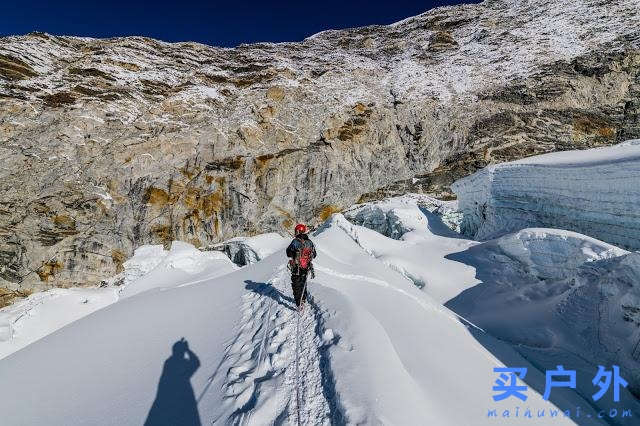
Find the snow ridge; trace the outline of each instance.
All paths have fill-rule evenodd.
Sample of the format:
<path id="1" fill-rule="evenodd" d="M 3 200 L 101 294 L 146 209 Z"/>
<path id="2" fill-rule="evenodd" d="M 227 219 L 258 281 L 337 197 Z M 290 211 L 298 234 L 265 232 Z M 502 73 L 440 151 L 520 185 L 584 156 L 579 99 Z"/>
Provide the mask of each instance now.
<path id="1" fill-rule="evenodd" d="M 305 424 L 332 424 L 334 419 L 340 416 L 336 411 L 335 391 L 328 360 L 324 359 L 322 347 L 327 344 L 325 331 L 322 326 L 320 309 L 311 296 L 304 312 L 300 316 L 296 311 L 294 301 L 288 296 L 286 270 L 282 267 L 268 283 L 246 282 L 249 292 L 244 295 L 242 325 L 238 335 L 227 349 L 225 360 L 230 364 L 224 384 L 225 397 L 228 407 L 224 415 L 214 421 L 229 424 L 260 424 L 261 419 L 275 419 L 274 424 L 292 423 Z"/>

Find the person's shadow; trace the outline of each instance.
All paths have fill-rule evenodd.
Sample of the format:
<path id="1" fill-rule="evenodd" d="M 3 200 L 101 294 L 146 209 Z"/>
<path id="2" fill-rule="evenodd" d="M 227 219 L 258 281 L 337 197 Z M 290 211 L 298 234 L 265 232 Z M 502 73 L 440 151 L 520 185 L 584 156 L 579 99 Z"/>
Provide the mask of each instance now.
<path id="1" fill-rule="evenodd" d="M 290 297 L 285 295 L 272 285 L 262 282 L 255 282 L 251 280 L 244 280 L 246 289 L 258 294 L 264 296 L 270 297 L 278 303 L 292 310 L 296 310 L 295 303 L 294 299 Z"/>
<path id="2" fill-rule="evenodd" d="M 200 426 L 201 424 L 194 392 L 190 382 L 190 378 L 200 366 L 200 362 L 197 356 L 189 349 L 187 341 L 183 338 L 173 344 L 172 354 L 165 362 L 158 386 L 156 397 L 145 421 L 144 426 L 178 426 Z"/>

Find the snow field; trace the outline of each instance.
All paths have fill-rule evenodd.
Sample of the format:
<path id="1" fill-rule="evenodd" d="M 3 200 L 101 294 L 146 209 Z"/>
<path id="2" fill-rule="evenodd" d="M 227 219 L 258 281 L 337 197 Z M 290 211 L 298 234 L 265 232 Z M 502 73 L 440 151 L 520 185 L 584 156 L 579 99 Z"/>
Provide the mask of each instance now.
<path id="1" fill-rule="evenodd" d="M 357 238 L 373 231 L 349 223 L 340 215 L 335 215 L 313 238 L 318 247 L 317 277 L 309 283 L 310 301 L 301 317 L 291 309 L 289 282 L 282 250 L 255 263 L 221 276 L 199 276 L 195 283 L 186 275 L 168 287 L 155 287 L 120 300 L 39 340 L 0 362 L 0 398 L 7 402 L 4 418 L 6 424 L 39 424 L 45 417 L 50 424 L 111 424 L 141 424 L 149 413 L 164 360 L 169 356 L 171 344 L 184 336 L 202 364 L 189 381 L 202 424 L 295 424 L 299 413 L 302 424 L 491 424 L 484 411 L 491 405 L 490 388 L 494 378 L 493 368 L 502 363 L 475 338 L 457 316 L 401 274 L 367 252 L 357 242 Z M 529 399 L 532 407 L 554 407 L 532 390 Z M 175 258 L 169 257 L 146 275 L 175 263 Z M 46 393 L 46 404 L 32 404 Z M 61 388 L 70 390 L 63 394 L 54 391 Z M 507 345 L 502 350 L 515 354 Z"/>

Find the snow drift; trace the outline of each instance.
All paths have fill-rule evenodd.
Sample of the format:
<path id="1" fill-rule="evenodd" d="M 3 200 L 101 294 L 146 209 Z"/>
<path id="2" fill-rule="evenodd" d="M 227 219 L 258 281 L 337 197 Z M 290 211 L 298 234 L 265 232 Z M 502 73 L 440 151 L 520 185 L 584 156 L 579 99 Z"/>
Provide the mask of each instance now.
<path id="1" fill-rule="evenodd" d="M 612 147 L 553 153 L 488 167 L 466 178 L 457 181 L 452 187 L 458 196 L 460 209 L 464 212 L 461 228 L 463 233 L 477 239 L 484 240 L 529 227 L 550 227 L 576 231 L 629 249 L 640 249 L 640 140 L 634 140 Z"/>
<path id="2" fill-rule="evenodd" d="M 162 246 L 147 246 L 136 250 L 134 257 L 125 263 L 125 272 L 131 269 L 137 270 L 136 266 L 143 264 L 147 267 L 153 265 L 148 272 L 123 288 L 120 293 L 122 299 L 155 288 L 167 288 L 187 283 L 200 282 L 232 272 L 237 268 L 225 254 L 216 251 L 204 252 L 197 249 L 192 244 L 174 241 L 169 251 L 162 250 Z"/>
<path id="3" fill-rule="evenodd" d="M 443 258 L 447 254 L 463 250 L 474 242 L 463 239 L 450 228 L 457 228 L 456 203 L 439 201 L 431 197 L 415 194 L 410 194 L 382 201 L 357 205 L 345 212 L 345 217 L 352 223 L 337 222 L 367 253 L 402 275 L 416 286 L 442 304 L 469 286 L 477 282 L 474 278 L 474 270 Z"/>
<path id="4" fill-rule="evenodd" d="M 578 371 L 578 390 L 588 402 L 593 389 L 591 382 L 598 365 L 620 365 L 629 383 L 629 388 L 636 396 L 640 394 L 640 372 L 637 367 L 640 353 L 640 254 L 627 252 L 611 245 L 577 233 L 552 229 L 527 229 L 471 247 L 463 252 L 450 254 L 447 258 L 475 268 L 479 284 L 462 292 L 445 305 L 493 336 L 512 344 L 514 348 L 533 363 L 545 369 L 553 369 L 562 362 Z M 638 401 L 628 393 L 622 399 L 623 404 L 638 407 Z"/>

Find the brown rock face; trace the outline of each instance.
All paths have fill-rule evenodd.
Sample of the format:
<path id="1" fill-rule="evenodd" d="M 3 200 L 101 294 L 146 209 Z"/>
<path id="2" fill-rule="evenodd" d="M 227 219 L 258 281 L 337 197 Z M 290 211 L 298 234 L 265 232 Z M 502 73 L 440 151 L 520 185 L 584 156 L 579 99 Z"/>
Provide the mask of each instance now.
<path id="1" fill-rule="evenodd" d="M 138 37 L 98 40 L 36 34 L 0 39 L 0 227 L 0 287 L 14 290 L 97 283 L 122 269 L 122 262 L 138 245 L 179 239 L 203 246 L 237 235 L 287 229 L 297 221 L 316 222 L 354 202 L 408 190 L 451 196 L 449 183 L 488 164 L 544 152 L 603 145 L 640 136 L 640 59 L 637 2 L 564 1 L 522 2 L 487 1 L 483 4 L 438 9 L 392 25 L 323 32 L 298 43 L 244 45 L 230 50 L 189 43 L 170 44 Z"/>

